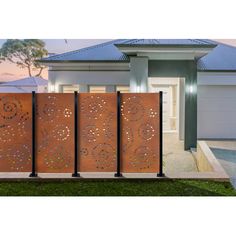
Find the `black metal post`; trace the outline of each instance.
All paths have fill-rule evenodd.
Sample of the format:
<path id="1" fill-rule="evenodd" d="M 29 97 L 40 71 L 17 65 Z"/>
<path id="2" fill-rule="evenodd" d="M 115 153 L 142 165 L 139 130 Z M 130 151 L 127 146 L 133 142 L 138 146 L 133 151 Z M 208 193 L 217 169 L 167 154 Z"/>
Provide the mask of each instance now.
<path id="1" fill-rule="evenodd" d="M 114 176 L 117 177 L 122 177 L 122 175 L 120 171 L 121 157 L 120 152 L 121 154 L 121 141 L 120 143 L 121 137 L 120 138 L 121 131 L 121 124 L 120 126 L 121 120 L 121 113 L 120 115 L 121 111 L 121 100 L 120 91 L 117 91 L 117 171 Z"/>
<path id="2" fill-rule="evenodd" d="M 36 122 L 36 96 L 35 91 L 32 91 L 32 171 L 30 175 L 28 176 L 31 177 L 37 177 L 36 168 L 36 124 L 35 126 Z"/>
<path id="3" fill-rule="evenodd" d="M 74 174 L 73 172 L 72 177 L 80 177 L 80 174 L 78 172 L 78 92 L 76 91 L 74 91 Z"/>
<path id="4" fill-rule="evenodd" d="M 159 152 L 160 156 L 160 161 L 159 174 L 158 172 L 157 177 L 164 177 L 163 168 L 163 93 L 161 90 L 159 93 L 159 117 L 160 115 L 159 120 L 159 129 L 160 135 L 159 140 L 160 144 L 160 148 Z"/>

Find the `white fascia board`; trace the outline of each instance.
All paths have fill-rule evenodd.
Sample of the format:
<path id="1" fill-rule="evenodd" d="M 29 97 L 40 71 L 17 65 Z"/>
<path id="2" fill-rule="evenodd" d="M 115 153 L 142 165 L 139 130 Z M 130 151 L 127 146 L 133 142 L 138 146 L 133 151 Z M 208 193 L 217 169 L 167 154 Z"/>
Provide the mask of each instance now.
<path id="1" fill-rule="evenodd" d="M 214 48 L 184 48 L 166 47 L 160 48 L 152 47 L 148 48 L 142 47 L 136 47 L 132 48 L 126 47 L 128 48 L 120 48 L 120 50 L 128 55 L 148 56 L 150 58 L 148 59 L 171 60 L 175 59 L 178 60 L 192 60 L 195 58 L 199 58 L 209 53 Z"/>
<path id="2" fill-rule="evenodd" d="M 236 85 L 236 72 L 198 72 L 197 75 L 197 84 L 200 85 Z"/>
<path id="3" fill-rule="evenodd" d="M 99 70 L 104 71 L 102 70 L 115 71 L 122 71 L 122 70 L 126 71 L 130 69 L 129 66 L 129 62 L 123 63 L 109 63 L 111 62 L 103 63 L 105 62 L 101 63 L 97 62 L 97 63 L 86 62 L 82 63 L 78 62 L 79 63 L 67 63 L 63 62 L 63 63 L 58 62 L 56 63 L 51 62 L 49 63 L 44 64 L 48 66 L 49 66 L 49 70 L 66 70 L 71 71 L 75 70 L 88 71 L 95 71 Z"/>
<path id="4" fill-rule="evenodd" d="M 158 53 L 148 53 L 144 52 L 146 53 L 138 53 L 137 56 L 144 57 L 148 57 L 150 61 L 151 60 L 194 60 L 195 58 L 195 54 L 191 52 L 185 53 L 162 52 Z"/>

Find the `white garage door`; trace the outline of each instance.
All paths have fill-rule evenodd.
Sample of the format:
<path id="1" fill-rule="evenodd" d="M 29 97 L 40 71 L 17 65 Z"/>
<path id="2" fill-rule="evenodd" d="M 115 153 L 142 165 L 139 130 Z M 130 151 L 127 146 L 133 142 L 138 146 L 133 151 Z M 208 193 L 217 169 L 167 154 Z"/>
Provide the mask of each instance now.
<path id="1" fill-rule="evenodd" d="M 236 139 L 236 85 L 229 86 L 215 85 L 198 85 L 198 110 L 197 108 L 198 115 L 198 138 L 203 138 L 226 139 Z"/>

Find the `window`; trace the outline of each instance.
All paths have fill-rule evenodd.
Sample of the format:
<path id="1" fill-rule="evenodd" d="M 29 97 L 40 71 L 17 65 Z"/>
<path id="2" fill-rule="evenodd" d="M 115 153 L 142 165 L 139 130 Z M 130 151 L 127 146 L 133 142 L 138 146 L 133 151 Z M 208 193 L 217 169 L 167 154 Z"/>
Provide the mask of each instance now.
<path id="1" fill-rule="evenodd" d="M 106 93 L 106 87 L 104 86 L 89 86 L 89 92 L 92 93 Z"/>
<path id="2" fill-rule="evenodd" d="M 79 93 L 79 85 L 63 85 L 62 88 L 63 93 L 74 93 L 74 91 L 78 91 Z"/>
<path id="3" fill-rule="evenodd" d="M 120 91 L 122 93 L 129 93 L 129 86 L 116 86 L 116 91 Z"/>

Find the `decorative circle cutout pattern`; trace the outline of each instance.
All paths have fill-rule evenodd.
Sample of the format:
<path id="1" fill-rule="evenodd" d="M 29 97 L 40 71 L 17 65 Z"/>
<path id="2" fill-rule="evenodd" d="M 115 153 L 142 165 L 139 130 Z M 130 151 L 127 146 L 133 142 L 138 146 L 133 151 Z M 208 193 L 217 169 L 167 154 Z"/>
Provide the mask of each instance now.
<path id="1" fill-rule="evenodd" d="M 52 134 L 53 138 L 57 139 L 59 141 L 64 141 L 68 139 L 70 135 L 70 131 L 69 127 L 63 124 L 59 124 L 53 129 Z"/>
<path id="2" fill-rule="evenodd" d="M 56 146 L 47 153 L 49 154 L 45 154 L 44 157 L 44 162 L 48 169 L 58 170 L 62 169 L 67 168 L 70 166 L 71 162 L 71 158 L 69 153 L 61 146 Z"/>
<path id="3" fill-rule="evenodd" d="M 116 158 L 116 154 L 114 148 L 109 144 L 104 143 L 100 143 L 93 148 L 92 153 L 93 157 L 95 158 L 96 164 L 97 165 L 96 168 L 99 169 L 104 170 L 106 169 L 114 166 Z"/>
<path id="4" fill-rule="evenodd" d="M 65 108 L 63 112 L 65 118 L 70 118 L 72 116 L 72 112 L 69 108 Z"/>
<path id="5" fill-rule="evenodd" d="M 82 102 L 81 109 L 86 115 L 87 113 L 88 119 L 97 119 L 102 116 L 104 109 L 105 109 L 106 101 L 102 98 L 98 96 L 95 96 L 91 95 Z"/>
<path id="6" fill-rule="evenodd" d="M 26 133 L 25 126 L 25 122 L 19 122 L 13 126 L 9 125 L 2 125 L 0 128 L 0 141 L 5 142 L 3 143 L 14 141 L 14 138 L 17 137 L 23 137 Z"/>
<path id="7" fill-rule="evenodd" d="M 149 123 L 143 123 L 145 124 L 141 124 L 138 130 L 138 133 L 140 137 L 146 141 L 148 141 L 152 139 L 155 135 L 155 130 L 153 125 Z"/>
<path id="8" fill-rule="evenodd" d="M 148 114 L 150 118 L 154 118 L 157 117 L 158 113 L 158 112 L 151 108 L 150 107 Z"/>
<path id="9" fill-rule="evenodd" d="M 99 131 L 99 129 L 94 125 L 89 125 L 85 127 L 82 132 L 83 137 L 85 137 L 88 142 L 96 142 L 97 138 L 98 137 L 100 136 Z"/>
<path id="10" fill-rule="evenodd" d="M 45 103 L 42 108 L 43 109 L 38 110 L 38 106 L 37 108 L 39 115 L 39 119 L 45 120 L 49 122 L 53 122 L 55 118 L 56 118 L 60 115 L 58 114 L 62 111 L 56 106 L 56 102 L 57 98 L 54 96 L 48 96 L 48 103 Z"/>
<path id="11" fill-rule="evenodd" d="M 140 120 L 143 116 L 144 114 L 144 110 L 145 110 L 139 98 L 140 97 L 133 96 L 128 98 L 122 103 L 121 108 L 121 113 L 125 120 L 128 121 L 136 121 Z"/>
<path id="12" fill-rule="evenodd" d="M 5 97 L 0 97 L 0 115 L 3 119 L 8 120 L 10 120 L 16 117 L 21 113 L 22 109 L 22 105 L 20 101 L 16 98 L 15 97 L 11 97 L 3 96 Z"/>
<path id="13" fill-rule="evenodd" d="M 155 154 L 149 147 L 145 146 L 141 146 L 136 149 L 132 158 L 131 159 L 131 165 L 136 168 L 142 170 L 149 169 L 156 161 L 156 156 Z"/>
<path id="14" fill-rule="evenodd" d="M 81 148 L 80 153 L 81 156 L 84 157 L 88 155 L 88 149 L 86 148 Z"/>
<path id="15" fill-rule="evenodd" d="M 19 144 L 15 144 L 14 147 L 9 147 L 5 150 L 0 153 L 0 159 L 2 159 L 6 158 L 9 163 L 11 171 L 21 171 L 31 164 L 31 159 L 32 161 L 31 154 L 31 150 L 28 146 L 24 144 L 20 145 Z"/>

